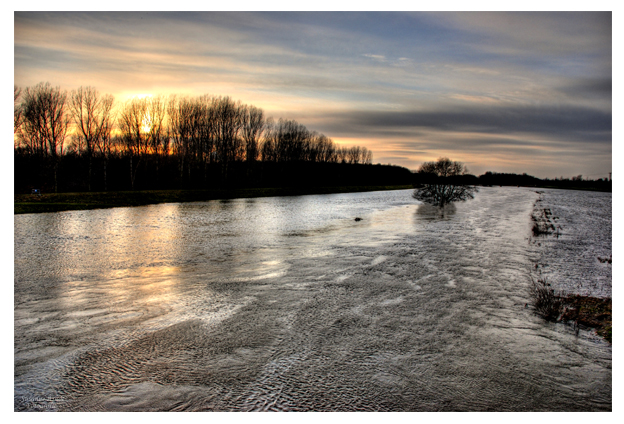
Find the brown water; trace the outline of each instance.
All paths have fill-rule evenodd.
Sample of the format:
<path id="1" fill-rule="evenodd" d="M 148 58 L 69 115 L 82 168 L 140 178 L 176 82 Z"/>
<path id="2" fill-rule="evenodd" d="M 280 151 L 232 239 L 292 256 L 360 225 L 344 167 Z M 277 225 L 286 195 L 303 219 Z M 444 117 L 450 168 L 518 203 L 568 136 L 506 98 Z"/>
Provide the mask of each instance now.
<path id="1" fill-rule="evenodd" d="M 148 410 L 419 411 L 574 411 L 612 410 L 612 346 L 587 330 L 576 336 L 572 327 L 544 322 L 527 306 L 531 269 L 542 253 L 530 239 L 530 214 L 537 195 L 532 189 L 484 188 L 473 199 L 441 214 L 414 201 L 406 191 L 252 199 L 15 216 L 14 410 Z"/>

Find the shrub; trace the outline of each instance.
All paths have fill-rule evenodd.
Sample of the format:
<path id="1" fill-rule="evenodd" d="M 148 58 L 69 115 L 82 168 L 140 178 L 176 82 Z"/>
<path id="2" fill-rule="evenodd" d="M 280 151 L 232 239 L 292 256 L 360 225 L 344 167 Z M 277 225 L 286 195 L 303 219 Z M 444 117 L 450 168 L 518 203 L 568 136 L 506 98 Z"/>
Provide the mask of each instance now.
<path id="1" fill-rule="evenodd" d="M 552 321 L 557 321 L 562 312 L 563 307 L 563 303 L 560 297 L 556 295 L 554 291 L 546 281 L 545 279 L 541 278 L 536 281 L 532 279 L 532 285 L 530 289 L 534 307 L 537 313 L 547 320 Z"/>

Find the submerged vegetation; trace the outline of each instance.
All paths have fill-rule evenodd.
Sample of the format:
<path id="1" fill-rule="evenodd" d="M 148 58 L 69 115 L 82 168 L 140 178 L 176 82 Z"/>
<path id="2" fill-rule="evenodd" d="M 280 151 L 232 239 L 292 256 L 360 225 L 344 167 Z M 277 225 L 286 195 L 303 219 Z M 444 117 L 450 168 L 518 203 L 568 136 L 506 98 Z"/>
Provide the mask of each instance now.
<path id="1" fill-rule="evenodd" d="M 536 281 L 533 279 L 530 291 L 536 313 L 548 321 L 559 322 L 572 322 L 577 332 L 582 327 L 595 329 L 597 333 L 611 343 L 612 339 L 612 298 L 603 299 L 589 296 L 571 295 L 556 292 L 545 279 L 541 278 Z"/>
<path id="2" fill-rule="evenodd" d="M 533 301 L 533 305 L 537 314 L 538 314 L 548 321 L 556 321 L 560 318 L 563 305 L 561 297 L 556 295 L 554 290 L 546 280 L 541 278 L 536 281 L 532 279 L 532 284 L 530 288 L 530 293 Z"/>
<path id="3" fill-rule="evenodd" d="M 566 321 L 573 321 L 577 326 L 581 326 L 595 328 L 597 333 L 612 343 L 612 298 L 604 299 L 586 296 L 573 295 L 564 297 L 562 301 L 564 308 L 561 316 L 561 320 Z"/>
<path id="4" fill-rule="evenodd" d="M 419 169 L 418 173 L 423 184 L 419 184 L 412 196 L 417 200 L 441 208 L 448 204 L 474 198 L 474 193 L 478 191 L 477 187 L 464 184 L 459 178 L 465 175 L 467 171 L 466 167 L 462 163 L 453 161 L 447 158 L 439 158 L 437 162 L 425 162 Z"/>
<path id="5" fill-rule="evenodd" d="M 534 208 L 531 217 L 532 223 L 533 221 L 532 232 L 534 237 L 545 235 L 554 234 L 558 237 L 560 234 L 560 225 L 555 226 L 558 217 L 554 216 L 549 208 L 542 208 L 537 205 L 542 202 L 543 191 L 535 191 L 539 194 L 539 198 L 535 201 Z"/>
<path id="6" fill-rule="evenodd" d="M 576 333 L 581 328 L 592 328 L 601 336 L 611 343 L 612 339 L 612 298 L 600 298 L 556 291 L 544 277 L 535 279 L 531 278 L 530 295 L 535 312 L 546 320 L 554 322 L 568 322 L 573 323 Z M 535 203 L 531 217 L 533 224 L 532 229 L 533 237 L 552 235 L 556 237 L 560 236 L 560 225 L 555 226 L 558 217 L 554 216 L 549 208 L 541 207 L 543 191 L 537 191 L 539 197 Z M 612 256 L 602 258 L 598 256 L 597 260 L 601 263 L 612 264 Z M 539 268 L 536 263 L 535 268 Z"/>

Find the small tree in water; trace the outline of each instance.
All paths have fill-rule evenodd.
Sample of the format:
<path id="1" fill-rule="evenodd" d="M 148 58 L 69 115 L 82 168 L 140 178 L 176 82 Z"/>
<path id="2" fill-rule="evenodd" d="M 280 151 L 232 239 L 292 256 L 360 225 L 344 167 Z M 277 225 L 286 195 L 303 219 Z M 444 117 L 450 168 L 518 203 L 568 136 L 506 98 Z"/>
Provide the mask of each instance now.
<path id="1" fill-rule="evenodd" d="M 474 198 L 474 193 L 479 191 L 476 186 L 465 185 L 463 176 L 467 173 L 467 169 L 462 163 L 452 161 L 447 158 L 441 158 L 436 162 L 426 162 L 422 164 L 418 172 L 426 183 L 417 188 L 413 194 L 413 198 L 428 204 L 442 208 L 446 205 L 455 202 Z"/>

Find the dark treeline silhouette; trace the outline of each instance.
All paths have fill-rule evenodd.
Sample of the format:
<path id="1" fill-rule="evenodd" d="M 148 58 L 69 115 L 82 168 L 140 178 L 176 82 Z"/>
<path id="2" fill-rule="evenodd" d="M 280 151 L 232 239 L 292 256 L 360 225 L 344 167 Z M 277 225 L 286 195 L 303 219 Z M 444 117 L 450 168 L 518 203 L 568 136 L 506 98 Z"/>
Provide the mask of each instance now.
<path id="1" fill-rule="evenodd" d="M 204 95 L 197 97 L 178 96 L 134 98 L 116 106 L 112 96 L 101 94 L 90 86 L 67 92 L 46 82 L 22 90 L 15 86 L 14 107 L 14 142 L 15 192 L 29 192 L 33 187 L 52 192 L 236 187 L 371 185 L 410 184 L 412 174 L 404 167 L 372 165 L 372 153 L 364 146 L 345 147 L 293 120 L 266 118 L 262 109 L 233 100 L 229 97 Z"/>
<path id="2" fill-rule="evenodd" d="M 100 93 L 92 87 L 84 87 L 68 92 L 45 82 L 23 90 L 14 86 L 14 193 L 29 193 L 33 187 L 48 192 L 114 191 L 145 189 L 198 189 L 232 187 L 269 187 L 432 184 L 475 185 L 510 185 L 611 190 L 611 180 L 587 180 L 579 176 L 568 179 L 541 179 L 525 174 L 520 175 L 488 172 L 478 177 L 464 172 L 450 176 L 435 175 L 424 170 L 414 173 L 403 167 L 387 165 L 372 165 L 372 152 L 365 147 L 345 147 L 293 120 L 266 118 L 262 109 L 236 101 L 226 96 L 158 96 L 132 99 L 117 105 L 111 95 Z"/>
<path id="3" fill-rule="evenodd" d="M 608 191 L 612 191 L 612 182 L 609 178 L 589 179 L 584 179 L 582 175 L 575 176 L 571 178 L 564 178 L 564 177 L 552 179 L 541 179 L 527 174 L 499 173 L 489 171 L 478 177 L 467 175 L 467 179 L 478 182 L 470 182 L 470 184 L 477 184 L 485 186 L 518 186 L 541 187 L 548 187 L 570 189 L 582 189 Z"/>
<path id="4" fill-rule="evenodd" d="M 607 191 L 612 191 L 612 181 L 606 178 L 594 179 L 595 180 L 585 179 L 580 175 L 570 178 L 541 179 L 527 174 L 501 173 L 493 172 L 489 171 L 479 176 L 467 173 L 443 176 L 433 173 L 421 168 L 418 172 L 414 173 L 412 183 L 417 187 L 422 185 L 443 184 L 462 186 L 513 186 L 536 187 L 547 187 L 569 189 L 581 189 Z"/>

